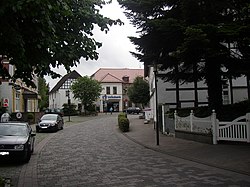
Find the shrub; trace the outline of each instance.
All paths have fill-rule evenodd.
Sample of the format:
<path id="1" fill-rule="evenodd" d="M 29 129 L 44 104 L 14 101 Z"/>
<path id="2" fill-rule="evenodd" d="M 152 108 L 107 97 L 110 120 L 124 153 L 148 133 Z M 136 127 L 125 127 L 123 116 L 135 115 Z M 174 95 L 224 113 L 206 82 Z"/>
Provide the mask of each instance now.
<path id="1" fill-rule="evenodd" d="M 67 104 L 69 103 L 64 103 L 63 106 L 63 112 L 65 116 L 69 116 L 70 114 L 70 116 L 77 115 L 76 105 L 74 103 L 70 103 L 70 105 Z"/>
<path id="2" fill-rule="evenodd" d="M 4 187 L 5 186 L 5 182 L 3 178 L 0 176 L 0 187 Z"/>
<path id="3" fill-rule="evenodd" d="M 27 115 L 27 119 L 30 121 L 34 119 L 34 114 L 32 113 L 28 113 Z"/>
<path id="4" fill-rule="evenodd" d="M 224 105 L 219 111 L 215 111 L 216 113 L 216 117 L 221 121 L 231 121 L 237 118 L 238 117 L 245 115 L 248 112 L 250 112 L 250 102 L 249 100 L 245 100 L 240 102 L 228 105 Z M 206 117 L 211 115 L 212 111 L 212 109 L 207 106 L 201 106 L 203 107 L 199 107 L 195 108 L 196 107 L 188 108 L 184 108 L 178 109 L 178 116 L 184 117 L 190 115 L 190 111 L 193 110 L 195 116 L 198 117 Z M 167 113 L 168 117 L 173 118 L 174 116 L 174 111 L 177 109 L 169 109 L 171 110 Z"/>
<path id="5" fill-rule="evenodd" d="M 127 118 L 127 114 L 125 113 L 119 113 L 118 116 L 118 122 L 119 124 L 119 119 L 122 118 Z"/>
<path id="6" fill-rule="evenodd" d="M 119 129 L 123 132 L 128 132 L 129 130 L 129 119 L 122 115 L 121 115 L 119 116 L 118 117 L 118 121 Z"/>

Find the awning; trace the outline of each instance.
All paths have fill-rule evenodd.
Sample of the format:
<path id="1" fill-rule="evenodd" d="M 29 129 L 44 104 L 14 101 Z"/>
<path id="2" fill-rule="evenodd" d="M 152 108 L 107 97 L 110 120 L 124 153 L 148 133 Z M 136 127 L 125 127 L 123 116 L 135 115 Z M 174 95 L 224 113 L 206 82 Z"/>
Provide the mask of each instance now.
<path id="1" fill-rule="evenodd" d="M 23 93 L 21 94 L 23 94 L 23 98 L 26 99 L 38 99 L 38 94 L 29 90 L 27 90 L 25 89 Z"/>

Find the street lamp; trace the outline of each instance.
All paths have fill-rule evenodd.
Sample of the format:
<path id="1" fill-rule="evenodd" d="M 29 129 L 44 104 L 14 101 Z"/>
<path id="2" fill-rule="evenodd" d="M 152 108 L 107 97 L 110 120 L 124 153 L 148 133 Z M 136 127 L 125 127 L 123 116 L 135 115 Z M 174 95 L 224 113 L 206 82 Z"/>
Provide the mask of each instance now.
<path id="1" fill-rule="evenodd" d="M 70 106 L 71 102 L 70 97 L 70 90 L 67 90 L 66 93 L 66 97 L 68 97 L 68 120 L 70 123 Z"/>
<path id="2" fill-rule="evenodd" d="M 159 130 L 158 115 L 158 103 L 157 88 L 157 65 L 155 62 L 153 72 L 154 72 L 155 86 L 155 103 L 156 111 L 155 109 L 156 113 L 155 111 L 156 115 L 156 123 L 155 121 L 156 129 L 156 145 L 159 145 Z"/>
<path id="3" fill-rule="evenodd" d="M 156 123 L 155 121 L 156 129 L 156 145 L 159 145 L 159 124 L 158 109 L 158 96 L 157 81 L 157 72 L 158 74 L 157 65 L 158 65 L 155 61 L 154 63 L 154 68 L 153 66 L 154 70 L 153 68 L 155 83 L 155 103 L 156 111 L 155 109 L 156 119 Z M 162 51 L 159 55 L 158 61 L 159 63 L 159 60 L 162 56 Z"/>
<path id="4" fill-rule="evenodd" d="M 104 108 L 106 115 L 107 113 L 107 95 L 105 93 L 104 98 Z"/>

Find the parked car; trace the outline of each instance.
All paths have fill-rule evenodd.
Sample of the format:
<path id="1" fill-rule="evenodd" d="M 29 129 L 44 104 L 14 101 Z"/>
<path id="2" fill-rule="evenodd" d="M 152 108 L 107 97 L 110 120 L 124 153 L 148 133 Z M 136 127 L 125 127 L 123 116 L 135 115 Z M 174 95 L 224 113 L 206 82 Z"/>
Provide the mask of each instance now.
<path id="1" fill-rule="evenodd" d="M 64 116 L 64 112 L 63 109 L 56 108 L 54 109 L 47 109 L 45 110 L 45 114 L 59 114 L 62 118 Z"/>
<path id="2" fill-rule="evenodd" d="M 142 110 L 138 107 L 129 107 L 123 111 L 126 112 L 128 114 L 139 114 L 141 111 Z"/>
<path id="3" fill-rule="evenodd" d="M 36 126 L 36 132 L 45 131 L 53 131 L 53 132 L 57 131 L 61 129 L 63 129 L 64 125 L 64 121 L 62 117 L 58 114 L 44 114 L 41 118 Z"/>
<path id="4" fill-rule="evenodd" d="M 19 160 L 27 163 L 30 159 L 32 154 L 34 151 L 35 134 L 32 130 L 31 126 L 27 123 L 23 122 L 3 122 L 5 123 L 0 123 L 0 160 L 2 160 L 5 158 L 10 158 L 15 160 Z"/>

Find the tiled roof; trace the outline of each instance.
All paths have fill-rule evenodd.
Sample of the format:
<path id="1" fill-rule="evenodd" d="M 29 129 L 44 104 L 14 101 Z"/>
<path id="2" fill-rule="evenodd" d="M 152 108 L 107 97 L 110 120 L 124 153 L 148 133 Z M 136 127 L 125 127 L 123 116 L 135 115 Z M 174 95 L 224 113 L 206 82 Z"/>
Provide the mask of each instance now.
<path id="1" fill-rule="evenodd" d="M 119 83 L 123 81 L 118 78 L 114 76 L 109 73 L 105 75 L 100 81 L 101 82 L 105 82 L 107 83 L 114 82 L 112 83 L 117 82 Z"/>
<path id="2" fill-rule="evenodd" d="M 133 83 L 134 79 L 138 76 L 140 76 L 144 77 L 144 69 L 138 69 L 120 68 L 101 68 L 95 72 L 91 77 L 100 82 L 123 82 L 123 77 L 129 77 L 129 82 L 127 83 Z"/>
<path id="3" fill-rule="evenodd" d="M 53 88 L 50 92 L 51 93 L 56 92 L 63 84 L 66 80 L 71 79 L 76 79 L 82 76 L 75 70 L 71 72 L 62 77 L 58 82 Z"/>

